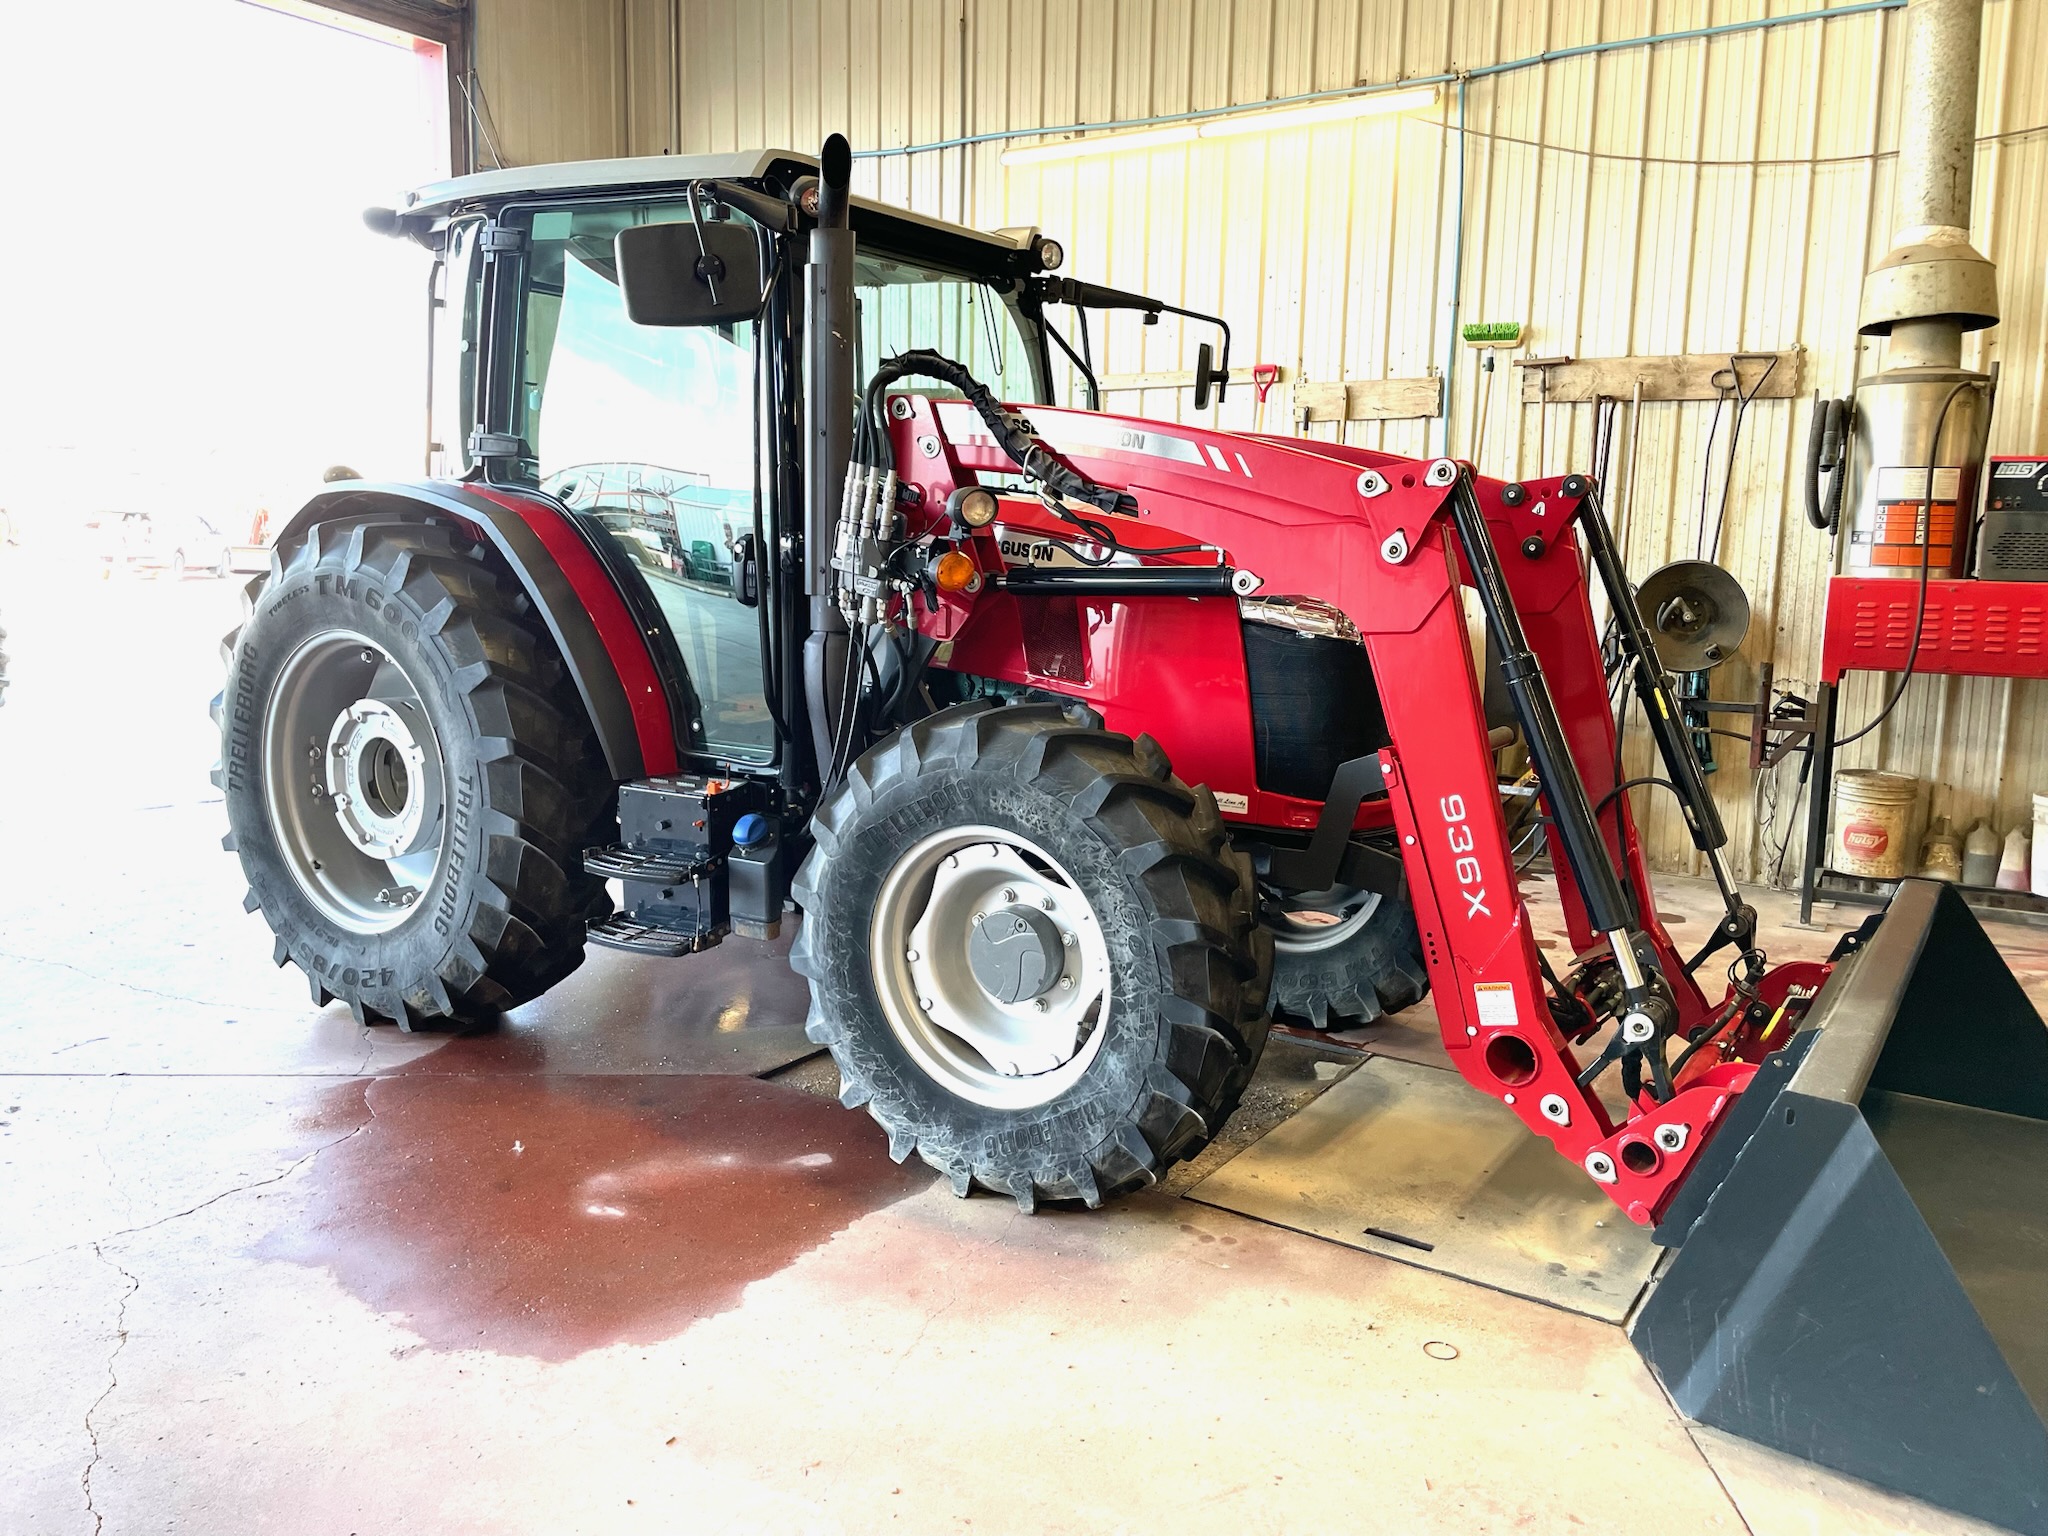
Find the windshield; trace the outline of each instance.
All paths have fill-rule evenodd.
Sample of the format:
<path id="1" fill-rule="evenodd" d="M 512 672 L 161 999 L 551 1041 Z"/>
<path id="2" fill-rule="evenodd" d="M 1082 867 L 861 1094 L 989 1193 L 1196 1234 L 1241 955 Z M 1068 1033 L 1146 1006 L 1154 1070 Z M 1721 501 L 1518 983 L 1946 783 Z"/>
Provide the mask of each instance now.
<path id="1" fill-rule="evenodd" d="M 856 388 L 861 391 L 880 362 L 910 349 L 928 349 L 959 362 L 1004 401 L 1029 403 L 1038 399 L 1030 345 L 1016 309 L 984 281 L 936 271 L 897 256 L 858 249 L 855 262 L 855 298 L 860 321 L 856 359 Z M 937 382 L 911 378 L 898 387 L 906 391 L 955 398 L 960 392 Z"/>

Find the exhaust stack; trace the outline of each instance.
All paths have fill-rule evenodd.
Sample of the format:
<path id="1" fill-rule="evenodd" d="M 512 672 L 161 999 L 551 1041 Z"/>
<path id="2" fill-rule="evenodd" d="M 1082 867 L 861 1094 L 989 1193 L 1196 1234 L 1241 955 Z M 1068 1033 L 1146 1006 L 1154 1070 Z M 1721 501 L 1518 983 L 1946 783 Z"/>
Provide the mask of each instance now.
<path id="1" fill-rule="evenodd" d="M 1998 323 L 1996 268 L 1969 243 L 1982 0 L 1911 0 L 1906 12 L 1907 33 L 1893 247 L 1865 277 L 1859 334 L 1888 337 L 1884 371 L 1857 387 L 1854 465 L 1857 494 L 1850 522 L 1848 566 L 1852 574 L 1920 577 L 1923 559 L 1931 576 L 1965 576 L 1975 495 L 1988 437 L 1991 379 L 1962 367 L 1962 334 Z"/>
<path id="2" fill-rule="evenodd" d="M 848 629 L 834 599 L 833 545 L 850 455 L 855 395 L 854 344 L 857 321 L 853 283 L 855 237 L 849 227 L 851 149 L 844 135 L 832 134 L 821 148 L 816 221 L 806 262 L 803 588 L 810 605 L 810 631 L 804 646 L 804 689 L 820 779 L 831 764 L 833 724 L 840 718 Z"/>

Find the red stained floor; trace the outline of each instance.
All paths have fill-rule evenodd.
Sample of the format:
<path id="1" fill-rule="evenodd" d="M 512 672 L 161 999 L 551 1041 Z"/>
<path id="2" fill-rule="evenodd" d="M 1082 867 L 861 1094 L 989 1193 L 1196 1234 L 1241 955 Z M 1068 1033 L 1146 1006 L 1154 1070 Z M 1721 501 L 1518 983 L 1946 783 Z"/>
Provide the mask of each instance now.
<path id="1" fill-rule="evenodd" d="M 478 1349 L 558 1361 L 607 1344 L 667 1339 L 688 1323 L 734 1306 L 748 1283 L 774 1273 L 854 1220 L 930 1184 L 923 1164 L 894 1165 L 873 1122 L 818 1096 L 739 1077 L 456 1075 L 408 1069 L 384 1078 L 344 1082 L 327 1091 L 317 1115 L 325 1124 L 365 1121 L 365 1129 L 324 1154 L 308 1169 L 306 1216 L 261 1244 L 257 1255 L 325 1267 L 351 1293 L 438 1349 Z"/>

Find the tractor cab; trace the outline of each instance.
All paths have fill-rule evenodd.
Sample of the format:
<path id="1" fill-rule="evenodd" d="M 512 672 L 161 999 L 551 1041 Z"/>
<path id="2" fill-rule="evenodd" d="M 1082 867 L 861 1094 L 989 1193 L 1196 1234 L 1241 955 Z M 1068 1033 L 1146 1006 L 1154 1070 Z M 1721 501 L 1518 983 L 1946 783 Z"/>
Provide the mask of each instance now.
<path id="1" fill-rule="evenodd" d="M 372 215 L 376 224 L 435 250 L 427 469 L 431 476 L 541 493 L 564 506 L 625 590 L 649 642 L 677 731 L 677 749 L 701 768 L 772 775 L 783 755 L 776 727 L 773 625 L 758 612 L 778 586 L 765 570 L 793 539 L 799 439 L 802 249 L 788 194 L 816 169 L 808 156 L 767 151 L 756 155 L 663 157 L 487 172 L 420 189 L 401 213 Z M 856 200 L 857 367 L 924 346 L 961 358 L 1011 401 L 1050 402 L 1054 374 L 1039 275 L 1063 253 L 1034 230 L 987 234 Z M 621 229 L 653 225 L 694 226 L 730 257 L 724 315 L 690 326 L 637 324 L 622 303 L 614 244 Z"/>

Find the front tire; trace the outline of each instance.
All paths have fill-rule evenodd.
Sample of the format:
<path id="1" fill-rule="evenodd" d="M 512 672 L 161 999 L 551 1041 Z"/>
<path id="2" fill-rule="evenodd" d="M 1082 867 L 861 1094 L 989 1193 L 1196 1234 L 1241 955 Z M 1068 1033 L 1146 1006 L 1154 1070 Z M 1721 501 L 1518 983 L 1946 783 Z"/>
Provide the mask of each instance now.
<path id="1" fill-rule="evenodd" d="M 1270 946 L 1254 920 L 1249 862 L 1231 852 L 1212 795 L 1175 780 L 1157 744 L 1087 727 L 1054 706 L 992 707 L 976 700 L 910 725 L 863 756 L 814 820 L 817 842 L 792 890 L 805 915 L 791 962 L 812 984 L 809 1037 L 832 1050 L 847 1107 L 867 1106 L 900 1162 L 916 1151 L 966 1196 L 975 1185 L 1011 1195 L 1028 1211 L 1043 1199 L 1098 1203 L 1154 1182 L 1165 1168 L 1205 1146 L 1237 1103 L 1266 1041 Z"/>
<path id="2" fill-rule="evenodd" d="M 343 999 L 359 1020 L 388 1019 L 409 1028 L 440 1019 L 483 1020 L 540 994 L 582 963 L 585 919 L 609 909 L 602 883 L 582 870 L 581 853 L 610 819 L 611 786 L 562 663 L 519 588 L 482 548 L 437 525 L 315 525 L 301 542 L 276 554 L 245 626 L 228 640 L 228 685 L 215 706 L 224 748 L 219 783 L 250 895 L 277 937 L 273 958 L 304 970 L 315 1003 Z"/>

